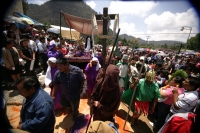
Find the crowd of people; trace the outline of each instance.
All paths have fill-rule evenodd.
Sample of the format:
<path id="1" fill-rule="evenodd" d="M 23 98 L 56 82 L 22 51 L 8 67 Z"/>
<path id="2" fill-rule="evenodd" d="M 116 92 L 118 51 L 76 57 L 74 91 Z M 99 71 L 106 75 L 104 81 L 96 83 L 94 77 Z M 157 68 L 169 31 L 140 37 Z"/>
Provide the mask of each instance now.
<path id="1" fill-rule="evenodd" d="M 133 127 L 138 124 L 138 120 L 141 114 L 154 117 L 153 126 L 156 131 L 163 133 L 169 133 L 175 131 L 179 132 L 184 130 L 191 131 L 200 131 L 197 127 L 199 123 L 199 109 L 200 67 L 200 56 L 192 55 L 179 55 L 175 52 L 169 52 L 167 56 L 158 56 L 156 52 L 143 51 L 124 49 L 120 49 L 120 55 L 113 55 L 108 47 L 107 49 L 105 65 L 103 65 L 103 59 L 101 53 L 103 48 L 99 47 L 94 48 L 96 52 L 91 51 L 91 47 L 76 43 L 67 42 L 62 38 L 58 39 L 57 37 L 47 38 L 45 30 L 40 31 L 30 26 L 22 33 L 14 24 L 10 24 L 6 29 L 4 33 L 5 37 L 5 43 L 2 52 L 2 66 L 9 72 L 16 84 L 20 94 L 25 97 L 22 106 L 19 125 L 17 128 L 30 132 L 42 133 L 51 133 L 54 131 L 55 117 L 54 111 L 65 108 L 67 113 L 71 112 L 73 121 L 75 121 L 79 113 L 80 95 L 83 91 L 83 87 L 85 80 L 87 83 L 87 96 L 90 107 L 90 113 L 94 121 L 109 121 L 114 124 L 112 128 L 117 132 L 115 125 L 116 122 L 114 117 L 117 112 L 121 102 L 128 104 L 133 112 L 133 114 L 130 122 Z M 78 67 L 71 64 L 65 57 L 74 56 L 81 56 L 86 53 L 91 55 L 91 61 L 86 65 L 84 69 Z M 41 87 L 37 78 L 34 73 L 34 69 L 40 66 L 41 64 L 45 77 L 45 85 L 51 87 L 51 92 L 49 96 Z M 180 122 L 175 121 L 177 117 L 181 117 L 186 114 L 191 119 L 179 119 Z M 24 68 L 27 77 L 20 76 Z M 182 126 L 172 125 L 172 120 L 182 125 Z M 73 54 L 73 49 L 78 50 L 78 54 Z M 183 126 L 189 123 L 192 126 Z M 107 66 L 104 69 L 102 66 Z M 131 100 L 133 96 L 133 102 Z M 110 56 L 111 60 L 109 61 Z"/>

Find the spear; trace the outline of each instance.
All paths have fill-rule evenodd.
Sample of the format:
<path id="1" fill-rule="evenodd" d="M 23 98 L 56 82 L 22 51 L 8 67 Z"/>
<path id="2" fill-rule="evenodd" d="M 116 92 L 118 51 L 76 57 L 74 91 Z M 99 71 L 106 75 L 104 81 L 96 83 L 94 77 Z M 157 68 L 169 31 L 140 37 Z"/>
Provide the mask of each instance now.
<path id="1" fill-rule="evenodd" d="M 106 72 L 106 70 L 107 66 L 111 63 L 110 62 L 114 49 L 114 48 L 116 45 L 116 44 L 120 30 L 120 29 L 119 27 L 118 32 L 116 36 L 115 41 L 113 45 L 113 46 L 109 59 L 106 67 L 104 68 L 105 70 L 104 72 Z M 90 125 L 93 114 L 91 114 L 89 121 L 87 126 L 86 131 L 85 133 L 87 133 L 89 126 Z M 103 75 L 103 79 L 102 83 L 103 83 L 105 74 Z"/>
<path id="2" fill-rule="evenodd" d="M 133 103 L 133 100 L 137 89 L 136 85 L 137 86 L 136 84 L 133 89 L 134 90 L 133 93 L 129 107 L 128 111 L 125 122 L 123 128 L 123 130 L 125 130 L 125 126 L 128 118 L 131 107 Z M 142 72 L 142 68 L 143 69 L 146 58 L 146 57 L 145 55 L 145 59 L 144 59 L 141 67 L 139 73 L 139 78 Z"/>

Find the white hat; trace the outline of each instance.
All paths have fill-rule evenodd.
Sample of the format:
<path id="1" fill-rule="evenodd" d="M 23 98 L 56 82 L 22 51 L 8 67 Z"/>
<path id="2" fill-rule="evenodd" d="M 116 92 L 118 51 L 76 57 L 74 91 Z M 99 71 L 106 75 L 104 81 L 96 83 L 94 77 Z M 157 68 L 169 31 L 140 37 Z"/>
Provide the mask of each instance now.
<path id="1" fill-rule="evenodd" d="M 93 61 L 97 62 L 96 71 L 98 71 L 101 67 L 100 63 L 99 62 L 98 58 L 94 57 L 93 56 L 92 61 Z"/>
<path id="2" fill-rule="evenodd" d="M 123 59 L 128 60 L 128 55 L 124 54 L 122 58 L 122 61 Z"/>
<path id="3" fill-rule="evenodd" d="M 141 55 L 140 60 L 144 60 L 145 58 L 146 57 L 142 56 Z"/>

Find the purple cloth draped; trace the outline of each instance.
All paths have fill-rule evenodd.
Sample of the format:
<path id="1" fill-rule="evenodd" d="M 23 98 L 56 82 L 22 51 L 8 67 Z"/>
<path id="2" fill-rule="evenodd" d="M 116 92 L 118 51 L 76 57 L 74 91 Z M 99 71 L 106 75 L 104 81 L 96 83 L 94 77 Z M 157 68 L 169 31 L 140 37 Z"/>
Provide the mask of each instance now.
<path id="1" fill-rule="evenodd" d="M 59 86 L 57 92 L 55 96 L 54 103 L 54 110 L 58 110 L 63 108 L 60 103 L 60 98 L 62 93 L 62 89 L 60 85 Z M 59 69 L 56 67 L 55 68 L 51 68 L 51 74 L 52 80 L 53 82 L 55 72 Z M 51 95 L 52 93 L 52 89 L 54 88 L 51 88 Z"/>
<path id="2" fill-rule="evenodd" d="M 103 66 L 103 60 L 102 56 L 96 56 L 96 57 L 99 61 L 100 65 Z"/>
<path id="3" fill-rule="evenodd" d="M 47 56 L 48 58 L 53 57 L 55 57 L 57 60 L 60 56 L 60 54 L 57 50 L 55 51 L 49 51 L 47 52 Z"/>
<path id="4" fill-rule="evenodd" d="M 91 124 L 89 123 L 90 117 L 90 116 L 91 115 L 88 114 L 79 116 L 78 117 L 75 122 L 72 128 L 72 133 L 81 133 L 86 129 L 88 124 Z"/>
<path id="5" fill-rule="evenodd" d="M 84 70 L 85 74 L 86 74 L 87 86 L 87 92 L 90 96 L 92 92 L 94 87 L 95 87 L 96 83 L 96 78 L 98 71 L 96 71 L 96 66 L 94 66 L 90 67 L 89 64 L 90 64 L 89 62 Z"/>

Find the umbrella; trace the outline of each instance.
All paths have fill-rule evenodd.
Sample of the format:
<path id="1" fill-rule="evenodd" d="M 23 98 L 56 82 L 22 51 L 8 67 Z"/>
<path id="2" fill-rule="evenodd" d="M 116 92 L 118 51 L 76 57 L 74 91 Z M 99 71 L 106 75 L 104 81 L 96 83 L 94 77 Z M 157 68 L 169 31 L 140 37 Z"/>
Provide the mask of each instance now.
<path id="1" fill-rule="evenodd" d="M 7 16 L 3 19 L 6 21 L 10 23 L 20 23 L 18 24 L 28 25 L 28 24 L 25 20 L 20 17 L 11 16 Z"/>
<path id="2" fill-rule="evenodd" d="M 184 52 L 185 55 L 195 55 L 197 53 L 193 52 Z"/>
<path id="3" fill-rule="evenodd" d="M 50 28 L 46 30 L 48 31 L 46 32 L 56 33 L 54 34 L 59 34 L 60 32 L 60 30 L 56 28 Z"/>
<path id="4" fill-rule="evenodd" d="M 41 23 L 38 22 L 33 25 L 33 26 L 37 28 L 41 28 L 45 27 L 45 25 Z"/>
<path id="5" fill-rule="evenodd" d="M 21 29 L 26 28 L 27 28 L 28 24 L 24 19 L 13 16 L 6 16 L 4 19 L 4 21 L 11 23 L 15 23 L 18 28 L 23 28 Z"/>
<path id="6" fill-rule="evenodd" d="M 160 53 L 156 54 L 156 56 L 168 56 L 168 54 L 163 53 Z"/>
<path id="7" fill-rule="evenodd" d="M 33 21 L 35 25 L 37 22 L 37 21 L 21 13 L 17 12 L 13 12 L 13 16 L 18 17 L 26 18 L 32 21 L 32 23 Z"/>
<path id="8" fill-rule="evenodd" d="M 198 56 L 200 55 L 200 52 L 198 52 L 194 53 Z"/>
<path id="9" fill-rule="evenodd" d="M 41 23 L 40 23 L 33 19 L 21 13 L 17 12 L 13 12 L 13 16 L 20 17 L 21 17 L 29 21 L 31 21 L 30 24 L 31 22 L 34 26 L 35 27 L 41 28 L 46 26 L 45 25 Z"/>
<path id="10" fill-rule="evenodd" d="M 34 23 L 31 19 L 25 18 L 19 18 L 21 19 L 27 23 L 29 25 L 33 25 Z"/>

